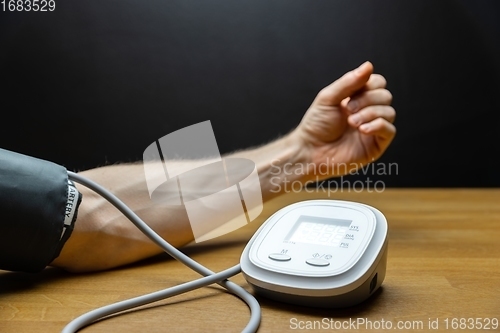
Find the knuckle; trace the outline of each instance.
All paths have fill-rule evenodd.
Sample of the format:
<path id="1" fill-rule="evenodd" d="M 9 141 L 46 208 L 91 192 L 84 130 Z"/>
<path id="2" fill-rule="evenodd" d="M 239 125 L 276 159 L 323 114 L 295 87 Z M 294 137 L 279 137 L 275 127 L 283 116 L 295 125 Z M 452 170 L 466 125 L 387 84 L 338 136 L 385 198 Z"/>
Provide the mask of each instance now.
<path id="1" fill-rule="evenodd" d="M 391 106 L 389 106 L 389 115 L 391 122 L 394 122 L 396 118 L 396 116 L 397 114 L 395 109 Z"/>
<path id="2" fill-rule="evenodd" d="M 385 77 L 379 74 L 372 74 L 371 79 L 372 86 L 375 88 L 385 88 L 387 84 Z"/>
<path id="3" fill-rule="evenodd" d="M 392 103 L 393 97 L 392 93 L 389 90 L 385 89 L 383 90 L 385 95 L 385 101 L 386 99 L 388 103 Z"/>
<path id="4" fill-rule="evenodd" d="M 324 99 L 328 97 L 329 95 L 328 87 L 325 87 L 319 91 L 317 95 L 317 98 L 322 99 Z"/>

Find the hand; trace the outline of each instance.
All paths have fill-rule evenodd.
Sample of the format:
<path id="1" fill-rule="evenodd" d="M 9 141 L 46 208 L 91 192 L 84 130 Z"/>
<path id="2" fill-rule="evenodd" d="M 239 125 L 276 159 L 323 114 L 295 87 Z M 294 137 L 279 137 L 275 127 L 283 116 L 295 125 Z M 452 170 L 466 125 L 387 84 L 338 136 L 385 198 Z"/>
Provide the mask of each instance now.
<path id="1" fill-rule="evenodd" d="M 358 68 L 346 74 L 320 91 L 298 126 L 292 134 L 298 140 L 301 147 L 301 152 L 306 154 L 305 160 L 316 165 L 325 163 L 330 167 L 329 175 L 321 174 L 323 179 L 333 176 L 341 176 L 340 172 L 350 171 L 363 166 L 379 158 L 387 148 L 396 134 L 396 129 L 393 124 L 396 112 L 390 105 L 392 101 L 392 94 L 386 88 L 386 81 L 384 77 L 373 73 L 373 67 L 370 62 L 366 62 Z M 310 177 L 319 176 L 310 174 Z"/>

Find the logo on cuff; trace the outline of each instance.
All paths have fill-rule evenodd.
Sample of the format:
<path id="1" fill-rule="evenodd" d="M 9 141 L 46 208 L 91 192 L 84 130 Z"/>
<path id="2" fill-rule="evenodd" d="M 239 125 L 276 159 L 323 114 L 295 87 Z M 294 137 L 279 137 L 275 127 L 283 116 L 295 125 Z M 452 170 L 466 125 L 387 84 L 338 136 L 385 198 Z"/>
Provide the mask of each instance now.
<path id="1" fill-rule="evenodd" d="M 72 181 L 68 180 L 67 199 L 65 212 L 63 229 L 61 235 L 60 239 L 63 239 L 67 231 L 72 228 L 74 222 L 75 216 L 76 211 L 77 211 L 80 200 L 80 194 Z"/>

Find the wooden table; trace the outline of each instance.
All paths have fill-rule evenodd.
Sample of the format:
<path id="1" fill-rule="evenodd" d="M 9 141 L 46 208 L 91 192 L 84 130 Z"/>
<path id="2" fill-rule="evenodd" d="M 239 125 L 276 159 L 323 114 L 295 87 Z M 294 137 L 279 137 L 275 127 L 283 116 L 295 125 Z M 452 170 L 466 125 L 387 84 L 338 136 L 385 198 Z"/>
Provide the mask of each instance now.
<path id="1" fill-rule="evenodd" d="M 447 331 L 496 331 L 493 319 L 500 320 L 500 189 L 387 189 L 381 193 L 333 193 L 332 198 L 362 202 L 378 208 L 385 214 L 389 222 L 389 249 L 387 273 L 383 286 L 371 299 L 354 308 L 338 310 L 322 310 L 284 304 L 260 298 L 262 319 L 259 332 L 275 332 L 300 331 L 315 324 L 322 324 L 325 331 L 394 331 L 401 325 L 406 326 L 405 332 Z M 56 269 L 47 269 L 39 274 L 25 274 L 0 271 L 0 333 L 44 332 L 59 332 L 72 319 L 90 310 L 121 300 L 172 286 L 199 277 L 196 273 L 164 255 L 122 269 L 83 275 L 69 274 Z M 238 332 L 247 324 L 249 312 L 245 304 L 216 285 L 145 306 L 86 327 L 82 332 Z M 214 271 L 219 271 L 237 264 L 242 250 L 250 237 L 263 220 L 280 207 L 299 200 L 326 197 L 320 193 L 301 193 L 283 196 L 267 203 L 259 219 L 241 229 L 212 241 L 189 247 L 184 251 Z M 250 290 L 244 278 L 239 274 L 231 280 Z M 490 330 L 477 330 L 480 325 L 489 325 Z M 344 325 L 346 330 L 335 330 L 336 325 Z"/>

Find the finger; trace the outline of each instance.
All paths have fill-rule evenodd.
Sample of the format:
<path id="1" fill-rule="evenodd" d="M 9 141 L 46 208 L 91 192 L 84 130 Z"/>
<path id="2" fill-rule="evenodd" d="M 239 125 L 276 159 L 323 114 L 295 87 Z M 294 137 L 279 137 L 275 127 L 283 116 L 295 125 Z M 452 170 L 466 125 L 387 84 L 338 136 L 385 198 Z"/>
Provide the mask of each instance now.
<path id="1" fill-rule="evenodd" d="M 370 137 L 375 141 L 370 144 L 374 145 L 371 147 L 378 149 L 378 155 L 379 155 L 385 152 L 395 137 L 396 133 L 396 127 L 392 124 L 386 121 L 381 118 L 379 118 L 368 124 L 364 124 L 365 128 L 360 127 L 360 131 L 365 134 L 370 136 L 364 139 L 368 139 Z"/>
<path id="2" fill-rule="evenodd" d="M 365 85 L 364 90 L 373 90 L 375 89 L 386 88 L 387 84 L 385 77 L 379 74 L 371 74 L 370 78 L 366 84 Z"/>
<path id="3" fill-rule="evenodd" d="M 378 74 L 372 74 L 364 86 L 354 94 L 341 102 L 346 103 L 341 105 L 345 107 L 351 98 L 355 98 L 360 95 L 367 91 L 379 89 L 383 89 L 387 86 L 387 82 L 386 80 L 382 75 Z"/>
<path id="4" fill-rule="evenodd" d="M 328 86 L 324 88 L 319 92 L 315 102 L 325 105 L 338 105 L 346 98 L 352 95 L 365 86 L 369 79 L 373 71 L 373 65 L 369 62 L 365 62 L 356 69 L 345 74 L 340 78 Z"/>
<path id="5" fill-rule="evenodd" d="M 358 130 L 363 133 L 375 136 L 381 139 L 388 146 L 391 141 L 395 136 L 396 132 L 396 128 L 393 124 L 386 120 L 382 118 L 378 118 L 370 122 L 365 123 L 358 127 Z"/>
<path id="6" fill-rule="evenodd" d="M 349 116 L 348 119 L 349 124 L 354 127 L 359 127 L 364 124 L 372 122 L 377 119 L 380 118 L 393 124 L 396 116 L 396 112 L 393 107 L 389 106 L 379 105 L 371 106 L 367 107 L 356 113 Z"/>
<path id="7" fill-rule="evenodd" d="M 362 109 L 371 105 L 390 105 L 393 99 L 392 95 L 388 90 L 384 89 L 377 89 L 373 90 L 369 90 L 352 97 L 346 105 L 347 109 L 350 113 L 355 113 Z"/>
<path id="8" fill-rule="evenodd" d="M 354 94 L 350 97 L 353 97 L 366 91 L 378 89 L 382 89 L 386 88 L 387 84 L 386 80 L 382 75 L 378 74 L 372 74 L 366 84 Z"/>

